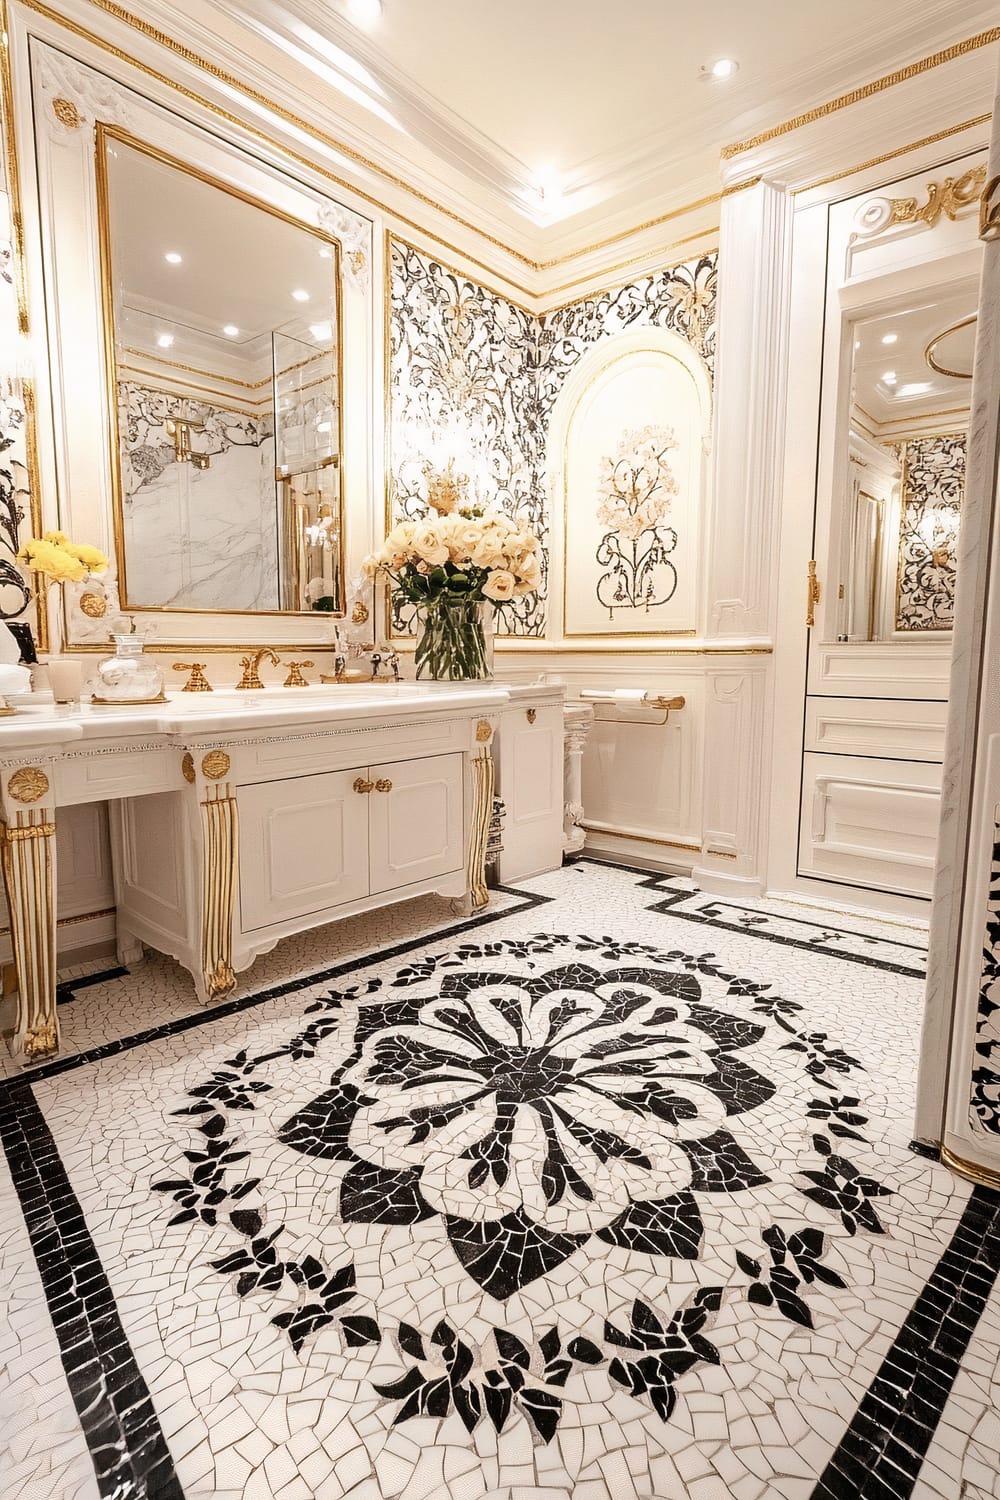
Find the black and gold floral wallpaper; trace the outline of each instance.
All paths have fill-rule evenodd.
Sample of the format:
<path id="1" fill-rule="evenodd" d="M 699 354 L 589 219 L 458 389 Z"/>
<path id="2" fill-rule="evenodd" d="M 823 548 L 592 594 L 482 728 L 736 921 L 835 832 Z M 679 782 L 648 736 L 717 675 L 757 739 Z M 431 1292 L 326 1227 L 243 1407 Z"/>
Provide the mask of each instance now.
<path id="1" fill-rule="evenodd" d="M 538 316 L 402 241 L 390 241 L 390 490 L 393 521 L 425 512 L 428 474 L 453 459 L 478 500 L 528 517 L 543 543 L 543 559 L 547 560 L 549 522 L 546 477 L 546 443 L 549 420 L 565 380 L 586 351 L 602 340 L 642 325 L 666 328 L 683 336 L 713 369 L 715 345 L 717 257 L 714 253 L 642 277 L 633 284 L 605 291 Z M 540 637 L 546 628 L 545 587 L 537 595 L 516 601 L 505 611 L 508 634 Z M 409 624 L 404 614 L 397 614 L 393 625 L 402 632 Z"/>
<path id="2" fill-rule="evenodd" d="M 955 580 L 955 552 L 965 480 L 967 437 L 965 433 L 913 437 L 900 446 L 903 475 L 895 627 L 899 632 L 950 629 L 953 623 Z"/>

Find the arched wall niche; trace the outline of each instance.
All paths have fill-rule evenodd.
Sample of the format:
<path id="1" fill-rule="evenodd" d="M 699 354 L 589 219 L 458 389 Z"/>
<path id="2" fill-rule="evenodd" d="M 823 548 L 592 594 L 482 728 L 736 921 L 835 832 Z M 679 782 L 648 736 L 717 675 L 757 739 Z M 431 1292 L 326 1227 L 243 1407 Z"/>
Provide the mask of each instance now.
<path id="1" fill-rule="evenodd" d="M 708 365 L 686 340 L 670 330 L 644 327 L 607 339 L 584 354 L 568 379 L 554 407 L 548 445 L 554 565 L 550 581 L 550 619 L 566 638 L 692 636 L 702 630 L 704 563 L 710 502 L 712 386 Z"/>

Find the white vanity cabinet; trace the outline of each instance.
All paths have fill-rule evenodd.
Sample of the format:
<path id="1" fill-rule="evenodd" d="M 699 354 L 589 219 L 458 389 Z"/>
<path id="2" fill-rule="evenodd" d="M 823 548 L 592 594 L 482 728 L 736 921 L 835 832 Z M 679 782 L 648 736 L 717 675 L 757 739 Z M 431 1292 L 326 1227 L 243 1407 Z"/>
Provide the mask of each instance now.
<path id="1" fill-rule="evenodd" d="M 496 783 L 494 746 L 501 721 L 505 726 L 505 794 L 513 810 L 514 854 L 524 874 L 555 867 L 560 859 L 562 688 L 528 689 L 491 683 L 406 684 L 173 697 L 164 705 L 44 710 L 0 727 L 0 837 L 18 980 L 16 1015 L 3 1023 L 14 1053 L 28 1062 L 55 1054 L 59 1040 L 55 995 L 55 836 L 60 806 L 106 801 L 110 804 L 119 956 L 128 965 L 141 959 L 142 944 L 175 957 L 190 973 L 202 1001 L 221 1000 L 235 989 L 237 974 L 286 936 L 395 901 L 433 892 L 459 902 L 468 914 L 487 905 L 486 862 Z"/>

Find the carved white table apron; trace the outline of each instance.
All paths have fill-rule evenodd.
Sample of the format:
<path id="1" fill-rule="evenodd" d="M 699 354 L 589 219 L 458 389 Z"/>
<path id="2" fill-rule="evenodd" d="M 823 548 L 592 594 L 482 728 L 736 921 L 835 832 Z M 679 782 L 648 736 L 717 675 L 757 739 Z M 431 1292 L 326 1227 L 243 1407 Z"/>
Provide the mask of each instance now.
<path id="1" fill-rule="evenodd" d="M 119 958 L 134 962 L 143 942 L 178 959 L 190 971 L 203 1001 L 218 1000 L 234 990 L 236 974 L 285 936 L 396 900 L 432 892 L 460 900 L 470 912 L 486 906 L 485 857 L 495 780 L 492 743 L 502 709 L 518 691 L 487 683 L 404 685 L 173 696 L 167 704 L 129 708 L 54 708 L 24 713 L 0 726 L 0 797 L 3 877 L 9 906 L 17 983 L 16 1018 L 5 1026 L 11 1051 L 25 1063 L 52 1056 L 59 1048 L 56 996 L 55 832 L 58 806 L 97 801 L 112 803 Z"/>

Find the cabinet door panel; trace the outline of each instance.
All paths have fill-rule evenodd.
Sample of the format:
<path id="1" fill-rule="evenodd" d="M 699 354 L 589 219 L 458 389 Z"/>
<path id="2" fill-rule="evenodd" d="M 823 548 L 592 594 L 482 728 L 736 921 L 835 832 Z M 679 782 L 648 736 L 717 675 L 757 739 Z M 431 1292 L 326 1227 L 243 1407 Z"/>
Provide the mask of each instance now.
<path id="1" fill-rule="evenodd" d="M 370 802 L 371 893 L 388 891 L 461 870 L 464 863 L 464 757 L 458 753 L 411 761 L 391 763 L 372 767 L 369 774 L 377 787 L 366 800 Z M 378 791 L 378 782 L 391 782 L 391 791 Z"/>
<path id="2" fill-rule="evenodd" d="M 520 707 L 503 715 L 500 732 L 500 792 L 506 807 L 500 872 L 502 881 L 509 882 L 559 867 L 562 860 L 563 826 L 563 715 L 561 707 L 539 709 L 531 721 Z"/>
<path id="3" fill-rule="evenodd" d="M 246 786 L 239 788 L 241 923 L 243 932 L 251 930 L 362 898 L 369 893 L 368 816 L 370 796 L 354 791 L 353 780 L 368 773 L 362 769 Z"/>

